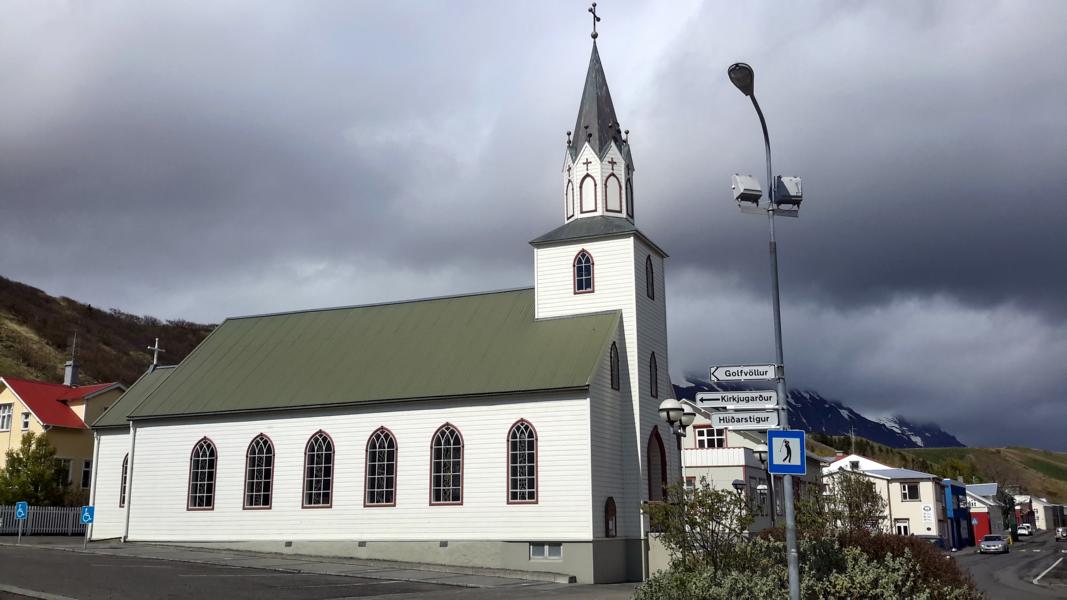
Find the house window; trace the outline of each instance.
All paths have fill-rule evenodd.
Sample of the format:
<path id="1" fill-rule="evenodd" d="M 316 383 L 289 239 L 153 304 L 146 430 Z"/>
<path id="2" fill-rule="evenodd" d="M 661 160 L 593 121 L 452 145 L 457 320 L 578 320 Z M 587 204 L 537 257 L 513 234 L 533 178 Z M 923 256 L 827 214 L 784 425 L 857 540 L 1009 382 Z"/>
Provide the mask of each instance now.
<path id="1" fill-rule="evenodd" d="M 395 506 L 397 455 L 397 444 L 392 432 L 381 426 L 368 440 L 366 451 L 365 505 L 372 506 Z"/>
<path id="2" fill-rule="evenodd" d="M 646 293 L 647 297 L 654 300 L 655 298 L 655 289 L 654 268 L 650 255 L 646 259 L 645 269 L 646 273 Z"/>
<path id="3" fill-rule="evenodd" d="M 651 397 L 658 398 L 658 369 L 656 357 L 653 352 L 650 357 L 649 366 L 650 389 Z"/>
<path id="4" fill-rule="evenodd" d="M 119 507 L 121 508 L 125 506 L 126 500 L 127 485 L 128 463 L 129 456 L 128 454 L 124 456 L 122 463 L 120 482 Z"/>
<path id="5" fill-rule="evenodd" d="M 70 485 L 72 481 L 71 471 L 72 465 L 72 460 L 68 458 L 57 458 L 56 474 L 56 478 L 60 485 L 65 486 Z"/>
<path id="6" fill-rule="evenodd" d="M 854 471 L 856 471 L 860 469 L 860 461 L 856 460 L 852 460 L 849 464 L 850 464 L 850 469 Z"/>
<path id="7" fill-rule="evenodd" d="M 332 489 L 334 458 L 334 447 L 331 439 L 328 434 L 320 430 L 308 440 L 305 450 L 305 460 L 303 498 L 302 506 L 306 508 L 329 508 L 332 504 Z"/>
<path id="8" fill-rule="evenodd" d="M 612 390 L 620 390 L 620 382 L 619 359 L 618 351 L 616 343 L 613 342 L 610 348 L 610 382 Z"/>
<path id="9" fill-rule="evenodd" d="M 722 448 L 726 447 L 726 429 L 717 429 L 709 427 L 699 427 L 695 429 L 697 448 L 705 449 L 714 448 Z"/>
<path id="10" fill-rule="evenodd" d="M 89 489 L 91 485 L 92 471 L 92 459 L 83 459 L 83 466 L 81 474 L 81 480 L 80 484 L 82 489 Z"/>
<path id="11" fill-rule="evenodd" d="M 245 490 L 244 495 L 244 508 L 270 508 L 272 504 L 272 494 L 274 451 L 273 443 L 266 435 L 260 434 L 253 439 L 249 445 L 246 454 Z"/>
<path id="12" fill-rule="evenodd" d="M 9 403 L 7 404 L 0 404 L 0 431 L 7 431 L 11 429 L 13 409 L 13 404 Z"/>
<path id="13" fill-rule="evenodd" d="M 435 434 L 432 439 L 431 450 L 432 467 L 431 472 L 431 504 L 462 504 L 462 484 L 463 442 L 458 430 L 449 424 L 444 424 Z"/>
<path id="14" fill-rule="evenodd" d="M 537 503 L 537 445 L 536 432 L 530 423 L 522 419 L 513 425 L 508 435 L 508 503 Z"/>
<path id="15" fill-rule="evenodd" d="M 590 293 L 594 291 L 594 264 L 591 255 L 585 250 L 581 250 L 576 256 L 574 260 L 574 293 Z"/>
<path id="16" fill-rule="evenodd" d="M 560 543 L 530 543 L 530 560 L 560 560 L 562 556 L 562 548 Z"/>
<path id="17" fill-rule="evenodd" d="M 21 415 L 21 431 L 27 431 L 30 426 L 30 417 L 31 413 L 27 412 L 23 412 Z"/>
<path id="18" fill-rule="evenodd" d="M 910 523 L 909 519 L 895 519 L 895 531 L 897 535 L 906 536 L 910 535 Z"/>
<path id="19" fill-rule="evenodd" d="M 608 497 L 605 503 L 605 507 L 604 511 L 605 517 L 605 536 L 609 538 L 613 538 L 617 536 L 617 510 L 613 497 Z"/>
<path id="20" fill-rule="evenodd" d="M 190 471 L 187 510 L 213 510 L 216 476 L 217 452 L 214 444 L 206 438 L 202 438 L 194 447 L 190 459 Z"/>
<path id="21" fill-rule="evenodd" d="M 919 501 L 919 483 L 901 483 L 902 498 L 901 496 L 902 501 Z"/>

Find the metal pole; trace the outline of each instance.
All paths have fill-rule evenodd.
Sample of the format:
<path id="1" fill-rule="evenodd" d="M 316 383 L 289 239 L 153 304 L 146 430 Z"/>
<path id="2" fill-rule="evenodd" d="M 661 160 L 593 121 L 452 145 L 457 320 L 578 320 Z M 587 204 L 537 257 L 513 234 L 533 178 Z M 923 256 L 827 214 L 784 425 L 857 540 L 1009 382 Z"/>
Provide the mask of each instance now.
<path id="1" fill-rule="evenodd" d="M 18 520 L 18 526 L 17 531 L 18 529 L 17 545 L 20 545 L 21 541 L 22 530 L 22 526 L 23 520 Z"/>
<path id="2" fill-rule="evenodd" d="M 775 208 L 775 184 L 772 174 L 771 151 L 766 121 L 754 94 L 750 97 L 760 120 L 764 138 L 766 154 L 768 195 L 769 247 L 772 281 L 772 298 L 776 352 L 776 361 L 779 369 L 777 380 L 777 391 L 782 403 L 779 408 L 781 429 L 788 429 L 788 401 L 784 370 L 784 358 L 782 338 L 777 248 L 775 236 L 774 212 Z M 797 543 L 792 475 L 783 475 L 783 492 L 785 508 L 787 557 L 790 594 L 790 600 L 800 600 L 799 559 Z"/>

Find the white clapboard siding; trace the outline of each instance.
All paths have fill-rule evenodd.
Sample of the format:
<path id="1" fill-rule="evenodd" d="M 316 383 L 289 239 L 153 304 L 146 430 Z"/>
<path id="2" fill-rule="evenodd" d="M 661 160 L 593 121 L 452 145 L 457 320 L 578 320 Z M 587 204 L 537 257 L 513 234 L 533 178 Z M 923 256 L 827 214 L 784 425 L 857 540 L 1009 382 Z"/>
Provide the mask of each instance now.
<path id="1" fill-rule="evenodd" d="M 125 510 L 119 506 L 119 498 L 122 462 L 129 449 L 129 430 L 118 430 L 101 430 L 97 432 L 98 456 L 93 466 L 94 496 L 92 500 L 95 506 L 94 521 L 91 531 L 92 539 L 105 539 L 122 537 L 123 533 Z"/>
<path id="2" fill-rule="evenodd" d="M 592 536 L 590 496 L 589 403 L 587 398 L 526 397 L 522 399 L 479 399 L 356 407 L 328 412 L 295 412 L 180 423 L 161 421 L 137 424 L 137 444 L 129 540 L 246 540 L 269 539 L 320 540 L 589 540 Z M 462 506 L 429 506 L 430 438 L 445 421 L 457 426 L 464 439 L 464 501 Z M 506 494 L 506 436 L 511 425 L 523 417 L 538 430 L 539 503 L 531 505 L 508 505 Z M 397 436 L 399 464 L 396 507 L 364 507 L 365 446 L 369 436 L 383 424 Z M 304 450 L 308 438 L 322 428 L 335 442 L 334 498 L 332 508 L 301 509 L 301 493 Z M 258 433 L 268 434 L 275 446 L 274 491 L 271 510 L 242 510 L 242 493 L 246 448 Z M 206 435 L 218 448 L 217 494 L 212 511 L 186 511 L 190 450 Z"/>

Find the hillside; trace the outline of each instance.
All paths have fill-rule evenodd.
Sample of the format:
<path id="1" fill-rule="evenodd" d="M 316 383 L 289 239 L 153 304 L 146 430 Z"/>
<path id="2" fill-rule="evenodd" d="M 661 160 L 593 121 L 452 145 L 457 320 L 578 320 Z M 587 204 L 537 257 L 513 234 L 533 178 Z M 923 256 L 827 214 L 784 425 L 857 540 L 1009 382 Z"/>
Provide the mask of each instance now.
<path id="1" fill-rule="evenodd" d="M 162 321 L 153 317 L 132 315 L 115 309 L 104 310 L 64 297 L 53 297 L 38 289 L 0 277 L 0 375 L 28 378 L 54 382 L 62 382 L 64 362 L 69 359 L 71 341 L 77 331 L 77 355 L 83 384 L 114 381 L 130 385 L 152 362 L 147 348 L 157 336 L 166 352 L 161 357 L 161 362 L 173 364 L 181 360 L 213 329 L 213 325 L 203 325 L 179 320 Z"/>

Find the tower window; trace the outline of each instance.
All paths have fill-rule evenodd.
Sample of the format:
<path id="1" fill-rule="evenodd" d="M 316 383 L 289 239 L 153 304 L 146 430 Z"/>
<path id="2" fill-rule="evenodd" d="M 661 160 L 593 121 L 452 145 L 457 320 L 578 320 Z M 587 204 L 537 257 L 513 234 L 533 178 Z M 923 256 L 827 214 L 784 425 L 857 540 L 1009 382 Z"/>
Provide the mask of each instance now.
<path id="1" fill-rule="evenodd" d="M 579 188 L 579 196 L 580 212 L 585 213 L 596 212 L 597 208 L 596 183 L 594 177 L 587 173 L 581 180 Z"/>
<path id="2" fill-rule="evenodd" d="M 658 398 L 658 367 L 655 352 L 650 355 L 649 367 L 650 389 L 651 397 Z"/>
<path id="3" fill-rule="evenodd" d="M 573 218 L 575 210 L 574 197 L 574 187 L 572 181 L 568 180 L 565 191 L 566 217 L 568 219 Z"/>
<path id="4" fill-rule="evenodd" d="M 646 259 L 645 267 L 646 283 L 646 293 L 647 297 L 654 300 L 655 298 L 655 289 L 654 268 L 650 255 Z"/>
<path id="5" fill-rule="evenodd" d="M 620 213 L 623 211 L 622 186 L 618 177 L 614 174 L 610 174 L 606 179 L 604 192 L 605 200 L 605 209 L 610 212 Z"/>
<path id="6" fill-rule="evenodd" d="M 633 195 L 633 190 L 632 181 L 628 176 L 626 183 L 626 212 L 627 216 L 632 218 L 634 216 Z"/>
<path id="7" fill-rule="evenodd" d="M 619 357 L 616 342 L 613 342 L 610 348 L 610 382 L 613 390 L 620 390 L 620 385 Z"/>
<path id="8" fill-rule="evenodd" d="M 587 293 L 592 293 L 594 290 L 594 263 L 592 257 L 584 248 L 576 256 L 574 260 L 574 294 Z"/>

